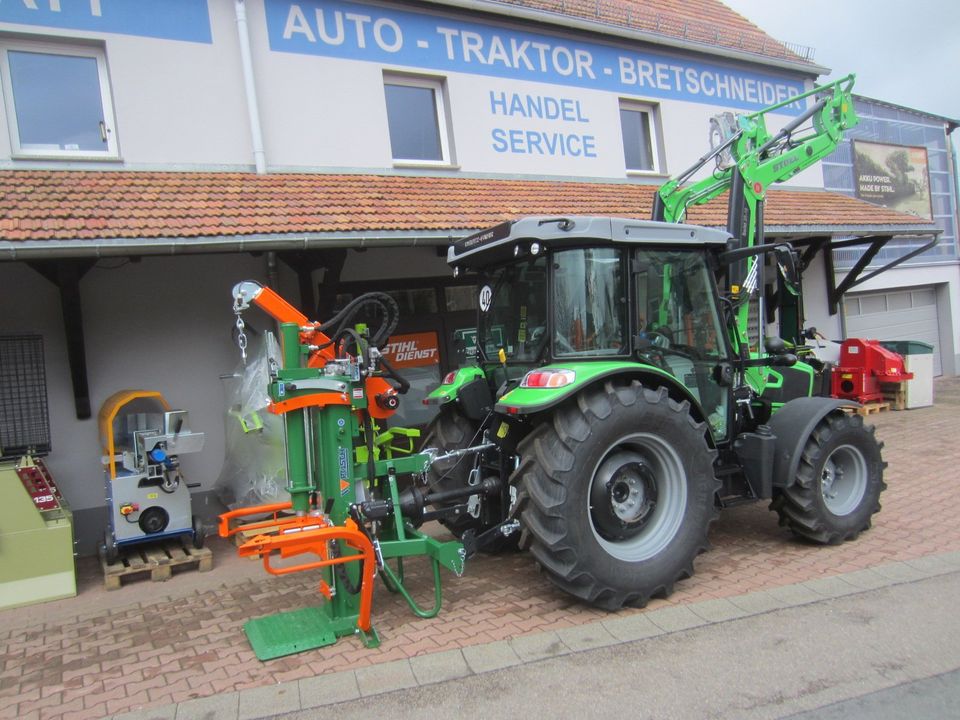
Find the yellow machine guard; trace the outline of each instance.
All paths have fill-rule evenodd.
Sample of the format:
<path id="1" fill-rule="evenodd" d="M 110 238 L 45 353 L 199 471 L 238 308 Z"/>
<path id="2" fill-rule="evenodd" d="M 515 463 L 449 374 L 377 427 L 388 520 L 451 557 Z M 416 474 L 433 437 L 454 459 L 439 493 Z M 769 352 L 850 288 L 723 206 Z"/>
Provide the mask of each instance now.
<path id="1" fill-rule="evenodd" d="M 125 389 L 115 393 L 105 400 L 98 414 L 98 423 L 101 441 L 104 453 L 109 460 L 110 480 L 116 479 L 115 458 L 115 446 L 113 428 L 113 421 L 123 406 L 137 399 L 150 398 L 156 399 L 165 411 L 170 411 L 170 407 L 160 392 L 147 390 Z"/>

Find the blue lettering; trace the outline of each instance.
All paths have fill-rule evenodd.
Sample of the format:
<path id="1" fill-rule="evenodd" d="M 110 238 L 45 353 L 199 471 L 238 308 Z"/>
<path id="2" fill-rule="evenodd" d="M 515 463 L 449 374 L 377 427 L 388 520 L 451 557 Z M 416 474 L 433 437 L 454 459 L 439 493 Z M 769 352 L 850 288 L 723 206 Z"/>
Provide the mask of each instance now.
<path id="1" fill-rule="evenodd" d="M 544 98 L 541 96 L 533 96 L 527 95 L 527 117 L 534 117 L 542 119 L 544 116 Z"/>
<path id="2" fill-rule="evenodd" d="M 347 0 L 263 0 L 270 49 L 275 52 L 301 53 L 445 72 L 462 72 L 523 82 L 542 83 L 616 93 L 633 92 L 648 96 L 754 110 L 761 105 L 794 97 L 805 91 L 805 83 L 775 69 L 756 71 L 676 55 L 669 51 L 650 51 L 567 38 L 463 18 L 438 19 L 432 12 Z M 491 114 L 581 123 L 589 122 L 581 101 L 557 91 L 549 95 L 497 92 L 491 96 Z M 49 18 L 68 14 L 68 2 L 59 0 L 64 12 L 42 11 L 21 10 L 25 2 L 0 2 L 0 21 L 47 26 L 111 31 L 105 23 L 60 25 Z M 208 27 L 207 0 L 168 0 L 162 5 L 202 10 Z M 93 0 L 74 0 L 70 14 L 90 16 Z M 149 0 L 126 0 L 130 6 L 156 15 Z M 182 11 L 168 11 L 169 25 L 186 26 Z M 118 13 L 122 3 L 101 1 L 104 16 Z M 781 112 L 795 115 L 806 103 L 794 102 Z M 55 0 L 28 0 L 27 5 L 53 6 Z M 564 152 L 587 152 L 578 142 L 574 146 L 564 145 Z M 119 27 L 113 32 L 138 32 Z"/>
<path id="3" fill-rule="evenodd" d="M 504 153 L 557 156 L 597 158 L 596 137 L 592 135 L 585 135 L 515 129 L 511 130 L 496 128 L 491 131 L 492 147 L 496 152 Z"/>
<path id="4" fill-rule="evenodd" d="M 550 120 L 557 120 L 560 116 L 560 104 L 557 99 L 550 97 L 544 97 L 544 118 Z"/>
<path id="5" fill-rule="evenodd" d="M 527 131 L 526 136 L 528 152 L 533 155 L 535 149 L 538 154 L 543 155 L 543 150 L 540 145 L 542 134 L 538 132 L 531 131 Z"/>
<path id="6" fill-rule="evenodd" d="M 569 98 L 559 98 L 537 95 L 522 95 L 514 92 L 508 96 L 504 91 L 492 91 L 488 92 L 491 114 L 546 120 L 559 120 L 570 122 L 590 123 L 590 119 L 585 114 L 580 100 L 576 100 Z"/>
<path id="7" fill-rule="evenodd" d="M 583 143 L 584 157 L 597 158 L 596 147 L 596 138 L 592 135 L 585 135 L 582 137 Z"/>

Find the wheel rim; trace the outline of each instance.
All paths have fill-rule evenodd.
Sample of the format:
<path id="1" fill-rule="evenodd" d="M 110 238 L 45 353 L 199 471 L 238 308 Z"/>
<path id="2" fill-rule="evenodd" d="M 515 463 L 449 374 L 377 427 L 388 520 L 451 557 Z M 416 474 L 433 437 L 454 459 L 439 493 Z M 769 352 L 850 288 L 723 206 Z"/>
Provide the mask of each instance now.
<path id="1" fill-rule="evenodd" d="M 821 494 L 826 508 L 836 516 L 848 515 L 859 506 L 866 492 L 868 474 L 866 461 L 861 451 L 850 445 L 843 445 L 834 449 L 826 459 L 821 475 Z"/>
<path id="2" fill-rule="evenodd" d="M 593 473 L 587 500 L 591 529 L 596 540 L 610 556 L 629 562 L 643 561 L 659 554 L 675 536 L 682 523 L 687 502 L 686 474 L 681 460 L 673 448 L 658 436 L 647 434 L 633 434 L 614 444 L 597 465 Z"/>

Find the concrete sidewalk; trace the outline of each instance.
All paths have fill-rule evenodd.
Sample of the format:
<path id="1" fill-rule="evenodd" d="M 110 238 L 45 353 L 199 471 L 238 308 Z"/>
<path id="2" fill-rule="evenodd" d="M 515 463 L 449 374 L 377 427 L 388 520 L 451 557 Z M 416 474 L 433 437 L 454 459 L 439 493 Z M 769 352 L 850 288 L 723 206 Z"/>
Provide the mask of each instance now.
<path id="1" fill-rule="evenodd" d="M 581 605 L 548 584 L 526 554 L 471 559 L 463 578 L 444 577 L 444 609 L 434 621 L 412 617 L 402 600 L 379 589 L 375 592 L 374 621 L 383 641 L 380 648 L 368 651 L 354 638 L 343 639 L 334 646 L 261 664 L 254 656 L 241 629 L 247 619 L 318 603 L 316 582 L 304 577 L 271 578 L 253 561 L 240 560 L 225 543 L 215 540 L 215 569 L 209 573 L 183 573 L 164 583 L 139 582 L 107 594 L 93 562 L 81 561 L 81 591 L 78 598 L 0 612 L 0 718 L 99 718 L 132 711 L 137 718 L 155 711 L 189 717 L 207 706 L 234 703 L 233 717 L 256 717 L 260 707 L 273 714 L 346 697 L 335 694 L 388 684 L 427 680 L 429 667 L 482 673 L 514 654 L 519 662 L 541 657 L 559 636 L 563 652 L 573 652 L 600 638 L 626 642 L 609 628 L 639 626 L 671 632 L 692 615 L 704 622 L 724 621 L 732 603 L 745 613 L 768 612 L 795 602 L 813 602 L 849 584 L 857 577 L 904 581 L 951 569 L 960 546 L 960 422 L 960 377 L 936 381 L 936 407 L 870 415 L 885 446 L 887 492 L 873 528 L 854 542 L 826 548 L 796 541 L 760 503 L 725 511 L 710 532 L 712 551 L 698 558 L 694 577 L 681 583 L 668 601 L 653 601 L 645 610 L 626 610 L 612 615 Z M 415 597 L 429 596 L 431 584 L 424 570 L 415 567 L 407 574 Z"/>

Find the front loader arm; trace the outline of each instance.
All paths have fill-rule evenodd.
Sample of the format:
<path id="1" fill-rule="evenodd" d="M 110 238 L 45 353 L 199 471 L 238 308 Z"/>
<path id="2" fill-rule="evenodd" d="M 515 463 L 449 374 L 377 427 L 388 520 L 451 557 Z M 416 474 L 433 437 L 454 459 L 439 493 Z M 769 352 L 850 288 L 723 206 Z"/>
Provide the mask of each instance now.
<path id="1" fill-rule="evenodd" d="M 681 174 L 661 186 L 655 199 L 654 219 L 682 223 L 689 208 L 708 202 L 733 186 L 737 174 L 742 179 L 746 198 L 761 202 L 769 186 L 786 180 L 829 155 L 842 139 L 844 131 L 856 125 L 858 121 L 853 105 L 852 92 L 855 76 L 851 74 L 845 77 L 749 115 L 742 115 L 737 118 L 738 130 Z M 769 113 L 813 95 L 818 96 L 818 101 L 773 136 L 766 129 L 766 117 Z M 719 167 L 708 177 L 685 186 L 688 179 L 728 149 L 734 164 L 724 168 Z M 802 131 L 797 129 L 808 120 L 812 120 L 812 127 Z"/>

